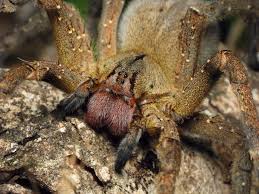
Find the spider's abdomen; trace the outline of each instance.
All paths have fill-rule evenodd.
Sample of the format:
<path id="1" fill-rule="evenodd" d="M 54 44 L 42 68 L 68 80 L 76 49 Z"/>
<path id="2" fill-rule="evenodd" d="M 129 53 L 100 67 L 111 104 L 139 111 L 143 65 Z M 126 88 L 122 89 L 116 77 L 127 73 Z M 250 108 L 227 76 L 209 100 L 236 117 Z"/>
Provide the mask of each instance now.
<path id="1" fill-rule="evenodd" d="M 85 120 L 87 124 L 91 127 L 95 129 L 107 128 L 112 135 L 116 136 L 120 136 L 125 135 L 128 131 L 129 124 L 131 123 L 135 109 L 135 104 L 130 104 L 121 96 L 116 95 L 106 91 L 98 91 L 91 96 L 87 104 L 85 115 Z"/>

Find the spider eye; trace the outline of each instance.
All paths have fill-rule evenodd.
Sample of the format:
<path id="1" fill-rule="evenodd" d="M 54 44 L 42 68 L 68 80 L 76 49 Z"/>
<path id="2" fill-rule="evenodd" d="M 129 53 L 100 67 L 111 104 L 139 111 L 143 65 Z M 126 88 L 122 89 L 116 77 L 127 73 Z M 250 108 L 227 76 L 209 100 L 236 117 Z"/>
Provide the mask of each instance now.
<path id="1" fill-rule="evenodd" d="M 128 76 L 128 74 L 126 72 L 124 75 L 124 78 L 127 78 Z"/>

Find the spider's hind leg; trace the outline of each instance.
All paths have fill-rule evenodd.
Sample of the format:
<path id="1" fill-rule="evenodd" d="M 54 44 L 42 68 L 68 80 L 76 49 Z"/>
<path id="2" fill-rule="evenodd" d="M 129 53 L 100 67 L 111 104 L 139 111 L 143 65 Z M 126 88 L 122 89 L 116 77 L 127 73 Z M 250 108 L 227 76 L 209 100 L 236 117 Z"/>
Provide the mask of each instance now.
<path id="1" fill-rule="evenodd" d="M 231 193 L 236 194 L 250 193 L 252 163 L 249 156 L 248 149 L 246 145 L 245 136 L 241 135 L 243 131 L 235 129 L 220 118 L 216 117 L 210 118 L 207 116 L 200 114 L 186 121 L 182 126 L 181 135 L 182 138 L 192 142 L 192 143 L 203 144 L 203 146 L 213 152 L 218 160 L 224 166 L 223 170 L 227 170 L 227 174 L 230 172 L 231 183 L 232 187 Z M 228 176 L 228 174 L 224 176 Z"/>

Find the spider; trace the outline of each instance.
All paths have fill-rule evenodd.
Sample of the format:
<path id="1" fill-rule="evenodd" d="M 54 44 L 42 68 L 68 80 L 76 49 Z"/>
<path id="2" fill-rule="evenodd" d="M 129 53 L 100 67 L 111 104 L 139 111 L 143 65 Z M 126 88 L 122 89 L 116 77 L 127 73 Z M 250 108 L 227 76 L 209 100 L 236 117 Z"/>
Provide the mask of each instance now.
<path id="1" fill-rule="evenodd" d="M 84 119 L 91 128 L 107 130 L 113 135 L 122 139 L 119 145 L 114 169 L 119 173 L 131 156 L 144 132 L 149 135 L 151 145 L 155 148 L 159 163 L 159 171 L 156 177 L 156 183 L 157 193 L 173 193 L 175 188 L 175 181 L 178 175 L 181 161 L 181 138 L 189 138 L 196 142 L 204 142 L 227 167 L 231 174 L 232 193 L 250 193 L 252 162 L 256 175 L 256 179 L 259 180 L 259 128 L 256 109 L 253 101 L 246 71 L 240 60 L 229 51 L 217 51 L 217 27 L 212 33 L 207 33 L 210 25 L 215 25 L 215 21 L 231 14 L 248 14 L 258 18 L 259 10 L 259 2 L 255 0 L 241 2 L 233 0 L 211 1 L 187 0 L 183 2 L 176 0 L 155 0 L 131 1 L 121 17 L 121 13 L 125 2 L 121 0 L 104 0 L 97 44 L 98 49 L 97 60 L 91 46 L 91 40 L 81 18 L 73 6 L 60 0 L 51 1 L 47 0 L 39 0 L 40 4 L 47 12 L 52 25 L 58 53 L 58 62 L 38 61 L 29 62 L 25 61 L 23 65 L 9 71 L 4 75 L 0 83 L 0 88 L 3 93 L 8 93 L 24 79 L 42 80 L 48 77 L 52 83 L 71 94 L 61 101 L 57 107 L 58 113 L 63 116 L 68 115 L 80 109 L 84 109 Z M 219 78 L 224 73 L 229 74 L 231 85 L 238 99 L 242 113 L 243 134 L 234 133 L 231 126 L 218 117 L 212 118 L 195 111 L 199 105 Z M 223 145 L 223 149 L 219 149 L 219 145 Z"/>

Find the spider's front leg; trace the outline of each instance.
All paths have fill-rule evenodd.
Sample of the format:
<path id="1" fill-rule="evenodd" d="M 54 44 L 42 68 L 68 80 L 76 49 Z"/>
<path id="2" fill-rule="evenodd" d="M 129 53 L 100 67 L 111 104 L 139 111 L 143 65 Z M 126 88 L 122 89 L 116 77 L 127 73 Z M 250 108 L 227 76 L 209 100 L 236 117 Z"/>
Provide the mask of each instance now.
<path id="1" fill-rule="evenodd" d="M 143 114 L 146 121 L 146 129 L 150 135 L 155 134 L 158 132 L 159 136 L 158 142 L 155 143 L 155 147 L 158 159 L 160 163 L 158 168 L 160 169 L 155 181 L 156 187 L 156 193 L 161 193 L 165 194 L 174 193 L 176 179 L 179 173 L 181 161 L 181 148 L 179 135 L 178 130 L 176 123 L 162 113 L 155 105 L 149 104 L 145 106 L 147 107 L 143 107 Z"/>
<path id="2" fill-rule="evenodd" d="M 157 155 L 160 162 L 160 167 L 159 165 L 160 170 L 158 176 L 157 174 L 156 181 L 157 193 L 165 194 L 168 193 L 174 193 L 176 179 L 179 173 L 181 161 L 181 148 L 180 141 L 178 136 L 178 132 L 176 124 L 174 121 L 167 120 L 162 122 L 159 118 L 159 121 L 165 124 L 161 128 L 161 132 L 157 147 L 156 145 L 156 149 Z"/>
<path id="3" fill-rule="evenodd" d="M 54 62 L 44 61 L 29 61 L 21 60 L 24 62 L 18 66 L 15 67 L 6 72 L 0 80 L 0 91 L 4 93 L 4 94 L 8 94 L 18 85 L 24 80 L 35 80 L 39 81 L 44 79 L 44 78 L 48 76 L 52 76 L 56 77 L 57 80 L 60 80 L 59 83 L 54 83 L 54 85 L 63 89 L 69 91 L 77 86 L 80 81 L 80 77 L 66 68 L 66 67 L 61 64 L 58 64 Z"/>
<path id="4" fill-rule="evenodd" d="M 95 62 L 92 50 L 90 46 L 91 41 L 87 31 L 85 29 L 83 21 L 79 13 L 72 5 L 62 1 L 62 0 L 51 1 L 45 0 L 38 1 L 47 12 L 52 25 L 53 31 L 58 53 L 58 62 L 35 61 L 31 62 L 25 62 L 25 65 L 12 69 L 4 75 L 0 82 L 0 91 L 8 92 L 12 91 L 15 86 L 25 79 L 43 80 L 49 74 L 55 77 L 56 86 L 68 92 L 74 91 L 82 81 L 89 77 L 95 77 L 97 70 L 96 71 L 97 66 Z"/>
<path id="5" fill-rule="evenodd" d="M 215 82 L 222 73 L 227 73 L 230 75 L 230 79 L 231 85 L 238 99 L 242 115 L 242 119 L 243 129 L 246 136 L 247 141 L 249 145 L 249 152 L 254 164 L 255 176 L 257 180 L 255 180 L 256 185 L 259 181 L 259 124 L 257 118 L 257 113 L 255 105 L 253 101 L 251 90 L 248 81 L 248 77 L 245 69 L 243 65 L 238 58 L 233 55 L 230 51 L 220 51 L 214 57 L 207 61 L 203 68 L 196 72 L 193 79 L 188 82 L 182 89 L 182 91 L 177 94 L 175 98 L 175 102 L 170 105 L 170 109 L 174 110 L 175 113 L 183 117 L 191 115 L 202 100 L 208 93 L 210 89 Z M 257 184 L 258 190 L 259 188 Z"/>
<path id="6" fill-rule="evenodd" d="M 85 103 L 85 102 L 89 96 L 91 90 L 95 85 L 95 80 L 91 79 L 93 78 L 88 78 L 87 80 L 80 84 L 78 88 L 71 94 L 65 98 L 58 104 L 56 110 L 53 112 L 57 113 L 60 118 L 64 118 L 67 115 L 69 115 L 80 109 Z"/>
<path id="7" fill-rule="evenodd" d="M 103 0 L 103 7 L 100 25 L 99 28 L 98 44 L 99 56 L 99 61 L 102 61 L 116 54 L 117 48 L 117 31 L 119 18 L 125 1 L 123 0 Z"/>
<path id="8" fill-rule="evenodd" d="M 152 143 L 155 147 L 158 158 L 160 162 L 160 169 L 159 173 L 156 177 L 155 183 L 156 193 L 170 194 L 174 192 L 176 179 L 179 173 L 181 160 L 181 149 L 178 131 L 175 123 L 167 117 L 153 104 L 143 105 L 141 112 L 142 112 L 142 118 L 134 120 L 129 129 L 129 132 L 124 138 L 121 142 L 118 149 L 118 153 L 115 165 L 116 172 L 120 172 L 130 157 L 134 149 L 137 145 L 142 133 L 144 128 L 151 136 L 155 136 L 159 135 L 159 140 Z"/>
<path id="9" fill-rule="evenodd" d="M 47 13 L 51 23 L 52 27 L 58 54 L 58 60 L 59 64 L 62 64 L 70 70 L 78 74 L 82 77 L 88 77 L 91 75 L 96 73 L 97 66 L 95 62 L 94 55 L 91 46 L 91 39 L 88 32 L 85 27 L 84 22 L 80 14 L 75 8 L 72 4 L 67 3 L 62 0 L 51 1 L 47 0 L 39 0 L 40 5 L 45 9 Z"/>

